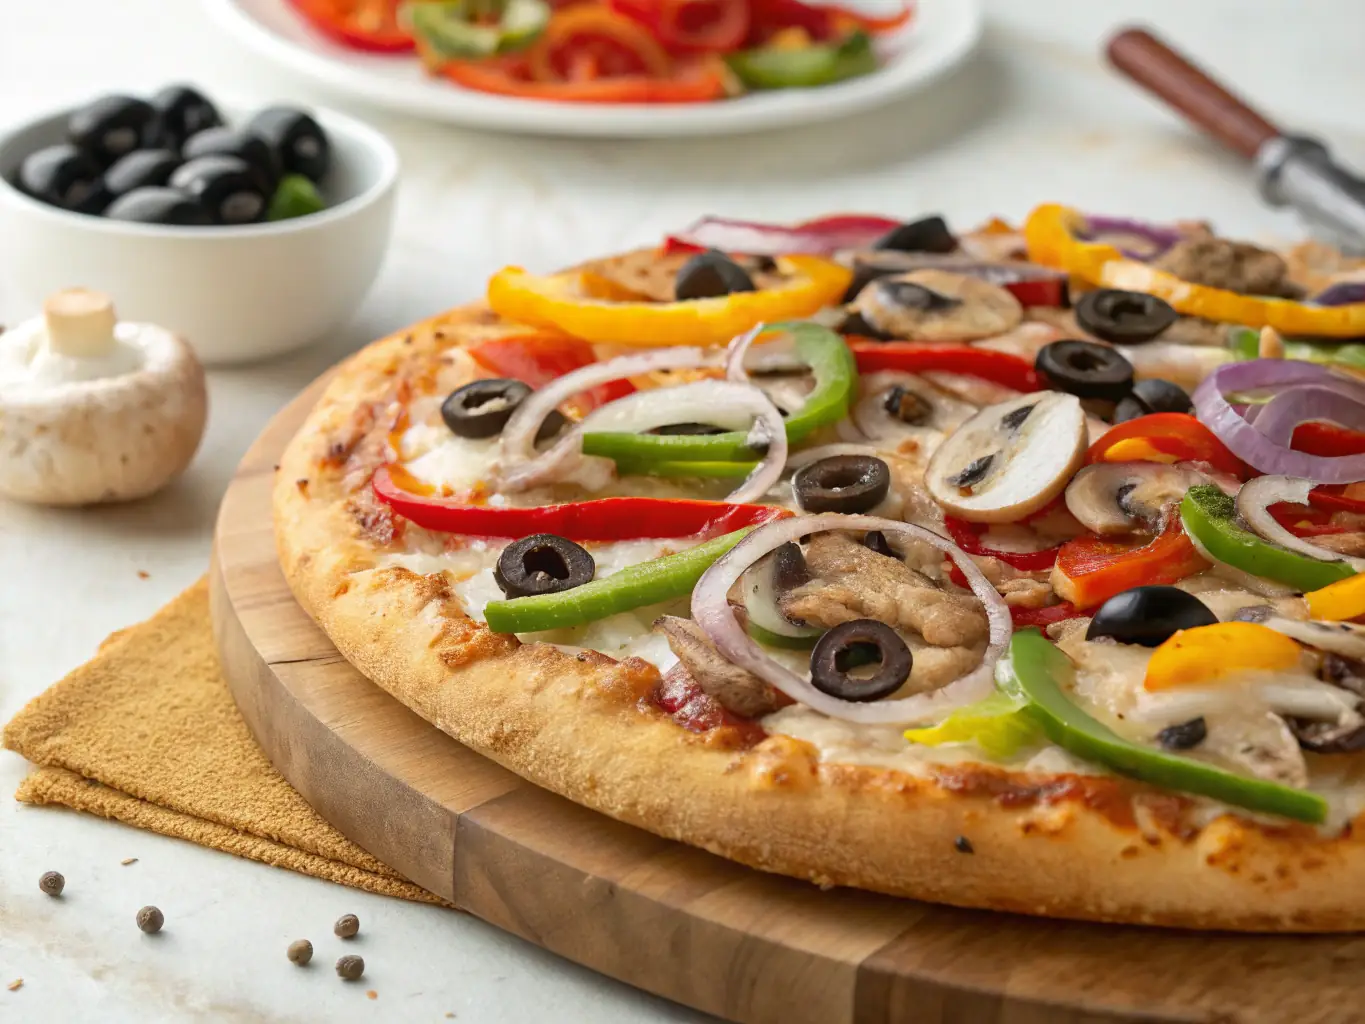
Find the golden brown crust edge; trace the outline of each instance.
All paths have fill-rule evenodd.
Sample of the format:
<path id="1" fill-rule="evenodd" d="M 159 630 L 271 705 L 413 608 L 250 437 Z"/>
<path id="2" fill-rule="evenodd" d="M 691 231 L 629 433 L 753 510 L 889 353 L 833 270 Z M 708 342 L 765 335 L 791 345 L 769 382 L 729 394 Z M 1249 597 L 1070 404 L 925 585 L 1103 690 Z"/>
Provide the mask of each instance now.
<path id="1" fill-rule="evenodd" d="M 1300 826 L 1270 827 L 1227 815 L 1200 829 L 1190 826 L 1184 801 L 1115 779 L 948 770 L 928 779 L 882 769 L 819 764 L 810 746 L 776 735 L 746 752 L 718 748 L 681 728 L 646 702 L 658 674 L 637 663 L 571 657 L 548 647 L 521 645 L 463 620 L 443 578 L 373 565 L 376 539 L 382 540 L 387 524 L 366 506 L 363 489 L 389 402 L 445 348 L 467 338 L 507 331 L 479 307 L 469 307 L 373 344 L 343 365 L 282 459 L 273 497 L 277 539 L 283 570 L 297 598 L 357 668 L 424 719 L 532 782 L 610 816 L 766 871 L 950 904 L 1060 917 L 1193 928 L 1259 931 L 1341 931 L 1365 928 L 1365 841 L 1351 835 L 1328 839 Z M 960 835 L 971 841 L 971 854 L 958 850 Z"/>

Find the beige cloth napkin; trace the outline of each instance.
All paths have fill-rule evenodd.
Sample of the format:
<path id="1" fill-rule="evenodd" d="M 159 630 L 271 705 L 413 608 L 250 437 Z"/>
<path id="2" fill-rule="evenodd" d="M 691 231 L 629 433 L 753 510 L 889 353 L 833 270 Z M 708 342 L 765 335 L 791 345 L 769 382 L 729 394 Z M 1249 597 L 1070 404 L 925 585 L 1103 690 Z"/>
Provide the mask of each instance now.
<path id="1" fill-rule="evenodd" d="M 323 821 L 274 768 L 249 734 L 220 673 L 210 623 L 206 579 L 200 580 L 145 622 L 109 636 L 94 657 L 31 702 L 4 728 L 3 743 L 38 766 L 22 783 L 16 797 L 26 803 L 63 805 L 269 864 L 378 893 L 429 903 L 444 902 L 372 857 Z"/>

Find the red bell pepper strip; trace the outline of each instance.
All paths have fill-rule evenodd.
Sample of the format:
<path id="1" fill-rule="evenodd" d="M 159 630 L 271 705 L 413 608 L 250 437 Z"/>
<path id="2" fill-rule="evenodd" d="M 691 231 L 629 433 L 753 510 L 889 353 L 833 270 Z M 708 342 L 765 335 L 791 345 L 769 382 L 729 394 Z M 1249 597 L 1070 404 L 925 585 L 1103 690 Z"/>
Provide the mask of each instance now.
<path id="1" fill-rule="evenodd" d="M 825 217 L 790 226 L 712 217 L 703 218 L 678 234 L 669 236 L 662 247 L 663 253 L 696 252 L 713 248 L 729 253 L 772 256 L 800 254 L 829 256 L 841 250 L 865 248 L 900 225 L 900 221 L 877 216 L 850 214 Z"/>
<path id="2" fill-rule="evenodd" d="M 974 523 L 951 516 L 944 516 L 944 522 L 953 542 L 967 554 L 994 558 L 1022 571 L 1039 571 L 1051 568 L 1056 561 L 1061 545 L 1031 552 L 1016 552 L 993 549 L 982 544 L 981 537 L 989 528 L 987 524 Z"/>
<path id="3" fill-rule="evenodd" d="M 1012 622 L 1015 629 L 1034 627 L 1042 628 L 1069 619 L 1086 615 L 1068 601 L 1040 608 L 1010 607 Z"/>
<path id="4" fill-rule="evenodd" d="M 1053 587 L 1058 596 L 1082 609 L 1093 608 L 1119 593 L 1139 585 L 1156 584 L 1171 584 L 1208 567 L 1209 563 L 1196 551 L 1183 529 L 1180 516 L 1173 511 L 1167 515 L 1162 532 L 1144 545 L 1136 546 L 1092 535 L 1077 538 L 1062 544 L 1052 576 Z"/>
<path id="5" fill-rule="evenodd" d="M 1113 426 L 1093 444 L 1086 454 L 1086 463 L 1105 462 L 1150 461 L 1169 463 L 1188 461 L 1204 462 L 1221 471 L 1246 479 L 1249 474 L 1245 465 L 1206 427 L 1192 415 L 1181 413 L 1153 413 Z"/>
<path id="6" fill-rule="evenodd" d="M 450 61 L 437 67 L 437 73 L 462 87 L 491 94 L 553 102 L 603 104 L 618 103 L 654 104 L 699 103 L 725 98 L 729 93 L 729 77 L 724 67 L 710 60 L 678 66 L 666 78 L 643 75 L 623 75 L 615 77 L 590 77 L 568 81 L 539 81 L 534 78 L 526 57 L 517 57 L 469 62 Z"/>
<path id="7" fill-rule="evenodd" d="M 557 335 L 532 334 L 514 336 L 484 342 L 469 348 L 470 356 L 484 368 L 501 377 L 519 380 L 534 388 L 539 388 L 568 373 L 596 362 L 597 358 L 591 345 L 579 339 Z M 571 411 L 581 416 L 604 404 L 632 393 L 637 389 L 625 379 L 597 386 L 570 401 Z"/>
<path id="8" fill-rule="evenodd" d="M 637 21 L 598 4 L 586 4 L 568 8 L 555 14 L 527 55 L 531 77 L 541 83 L 586 83 L 632 76 L 667 78 L 672 70 L 669 56 L 655 36 Z"/>
<path id="9" fill-rule="evenodd" d="M 740 47 L 748 36 L 750 22 L 749 0 L 608 0 L 611 9 L 646 26 L 665 48 L 675 53 L 729 52 Z"/>
<path id="10" fill-rule="evenodd" d="M 425 529 L 475 536 L 521 537 L 548 532 L 574 540 L 605 541 L 693 536 L 716 536 L 789 516 L 793 513 L 781 507 L 695 500 L 639 497 L 614 497 L 549 506 L 519 507 L 470 505 L 449 499 L 416 494 L 399 486 L 387 464 L 376 471 L 372 483 L 375 495 L 405 518 Z"/>
<path id="11" fill-rule="evenodd" d="M 1309 421 L 1298 425 L 1294 430 L 1290 447 L 1297 451 L 1323 457 L 1334 457 L 1365 454 L 1365 434 L 1323 421 Z"/>
<path id="12" fill-rule="evenodd" d="M 968 346 L 936 345 L 911 342 L 878 342 L 854 336 L 845 336 L 861 373 L 868 373 L 885 370 L 897 370 L 912 373 L 939 371 L 974 376 L 1023 392 L 1040 390 L 1040 380 L 1031 362 L 1014 354 Z"/>
<path id="13" fill-rule="evenodd" d="M 747 45 L 760 47 L 781 31 L 794 28 L 804 30 L 815 42 L 823 42 L 855 30 L 861 30 L 875 35 L 891 31 L 907 23 L 913 15 L 913 6 L 905 2 L 896 14 L 883 17 L 872 16 L 829 4 L 808 4 L 801 0 L 751 0 L 751 28 Z"/>
<path id="14" fill-rule="evenodd" d="M 375 53 L 407 53 L 414 49 L 415 43 L 412 35 L 398 19 L 399 0 L 289 0 L 290 4 L 321 34 L 352 49 Z"/>

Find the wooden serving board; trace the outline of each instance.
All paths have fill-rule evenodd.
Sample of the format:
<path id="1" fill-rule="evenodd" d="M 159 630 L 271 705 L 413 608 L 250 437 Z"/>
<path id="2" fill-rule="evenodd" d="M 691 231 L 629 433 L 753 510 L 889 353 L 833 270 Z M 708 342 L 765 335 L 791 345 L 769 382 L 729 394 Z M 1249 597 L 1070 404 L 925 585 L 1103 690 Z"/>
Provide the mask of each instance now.
<path id="1" fill-rule="evenodd" d="M 371 684 L 347 663 L 293 599 L 276 561 L 269 502 L 275 463 L 320 390 L 320 382 L 284 409 L 247 454 L 224 498 L 217 526 L 212 581 L 213 619 L 226 677 L 249 727 L 276 767 L 330 823 L 366 850 L 458 907 L 544 948 L 643 989 L 742 1024 L 937 1024 L 1089 1024 L 1102 1021 L 1221 1022 L 1244 1024 L 1317 1024 L 1365 1020 L 1365 938 L 1227 936 L 1081 924 L 945 908 L 850 890 L 822 891 L 806 883 L 761 873 L 609 819 L 549 793 L 463 747 Z"/>

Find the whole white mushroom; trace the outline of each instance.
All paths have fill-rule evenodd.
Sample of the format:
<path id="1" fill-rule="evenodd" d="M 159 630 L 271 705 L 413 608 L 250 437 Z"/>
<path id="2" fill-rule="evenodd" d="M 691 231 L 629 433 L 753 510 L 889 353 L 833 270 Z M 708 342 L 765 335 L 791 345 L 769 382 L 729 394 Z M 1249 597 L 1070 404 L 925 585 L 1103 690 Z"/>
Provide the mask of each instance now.
<path id="1" fill-rule="evenodd" d="M 69 289 L 48 297 L 42 315 L 0 335 L 0 495 L 23 501 L 54 505 L 80 505 L 136 499 L 154 493 L 187 468 L 200 442 L 206 421 L 207 396 L 203 369 L 185 340 L 156 325 L 117 322 L 112 301 L 104 294 L 84 289 Z"/>

